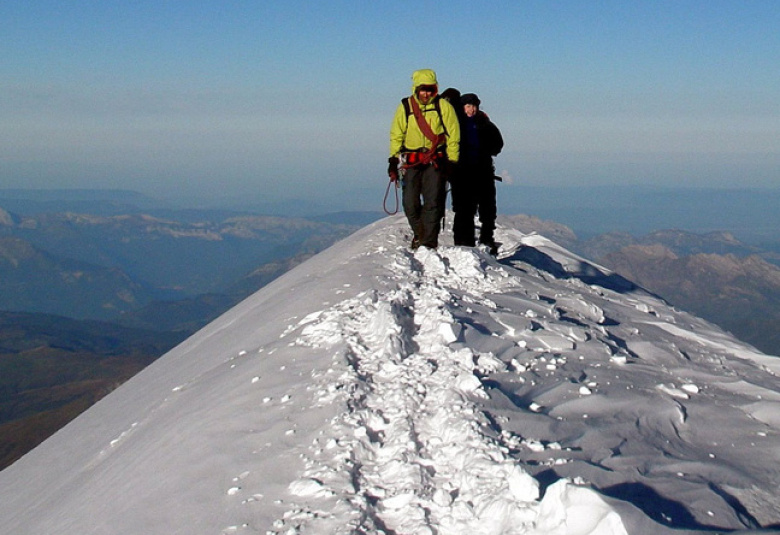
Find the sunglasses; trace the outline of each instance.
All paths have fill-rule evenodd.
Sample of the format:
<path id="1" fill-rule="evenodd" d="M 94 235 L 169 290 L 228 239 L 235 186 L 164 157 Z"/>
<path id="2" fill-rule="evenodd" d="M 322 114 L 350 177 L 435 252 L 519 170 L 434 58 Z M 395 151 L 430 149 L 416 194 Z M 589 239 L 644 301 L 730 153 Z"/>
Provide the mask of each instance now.
<path id="1" fill-rule="evenodd" d="M 435 92 L 436 90 L 436 86 L 428 85 L 422 85 L 418 87 L 418 92 Z"/>

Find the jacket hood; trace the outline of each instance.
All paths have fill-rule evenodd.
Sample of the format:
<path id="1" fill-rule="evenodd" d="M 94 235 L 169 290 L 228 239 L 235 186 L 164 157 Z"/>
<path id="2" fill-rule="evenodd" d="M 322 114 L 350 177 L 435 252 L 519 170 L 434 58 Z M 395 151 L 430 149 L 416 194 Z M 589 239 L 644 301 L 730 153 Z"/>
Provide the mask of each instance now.
<path id="1" fill-rule="evenodd" d="M 412 91 L 414 95 L 418 87 L 422 85 L 429 85 L 438 86 L 436 74 L 433 70 L 429 69 L 422 69 L 414 72 L 412 76 L 413 85 L 412 86 Z"/>

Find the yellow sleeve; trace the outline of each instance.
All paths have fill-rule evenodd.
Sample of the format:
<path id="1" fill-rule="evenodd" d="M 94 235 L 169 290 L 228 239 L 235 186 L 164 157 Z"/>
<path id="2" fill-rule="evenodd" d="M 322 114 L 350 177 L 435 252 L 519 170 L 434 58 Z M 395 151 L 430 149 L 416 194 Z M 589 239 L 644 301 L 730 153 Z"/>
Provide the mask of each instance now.
<path id="1" fill-rule="evenodd" d="M 392 122 L 390 130 L 390 157 L 399 156 L 402 147 L 403 147 L 406 136 L 408 118 L 403 104 L 399 104 Z"/>

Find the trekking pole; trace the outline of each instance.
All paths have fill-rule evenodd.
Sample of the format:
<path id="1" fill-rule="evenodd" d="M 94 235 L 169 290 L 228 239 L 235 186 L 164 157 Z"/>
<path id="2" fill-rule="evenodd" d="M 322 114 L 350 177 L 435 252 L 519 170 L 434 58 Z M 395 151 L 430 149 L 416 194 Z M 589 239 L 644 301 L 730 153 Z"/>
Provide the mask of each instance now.
<path id="1" fill-rule="evenodd" d="M 383 203 L 383 209 L 387 215 L 394 215 L 398 213 L 399 209 L 399 200 L 398 193 L 399 185 L 397 180 L 389 180 L 387 188 L 384 196 Z M 387 201 L 389 194 L 390 188 L 392 184 L 395 184 L 395 207 L 394 211 L 389 211 L 387 207 Z"/>

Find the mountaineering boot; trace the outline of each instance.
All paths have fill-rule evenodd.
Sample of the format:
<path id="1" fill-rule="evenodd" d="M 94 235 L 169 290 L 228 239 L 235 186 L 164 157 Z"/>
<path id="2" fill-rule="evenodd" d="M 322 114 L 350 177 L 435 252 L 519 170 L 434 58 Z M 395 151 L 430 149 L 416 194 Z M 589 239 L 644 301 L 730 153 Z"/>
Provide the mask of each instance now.
<path id="1" fill-rule="evenodd" d="M 488 253 L 492 256 L 497 256 L 499 247 L 499 244 L 493 240 L 485 241 L 480 240 L 480 245 L 487 247 Z"/>

